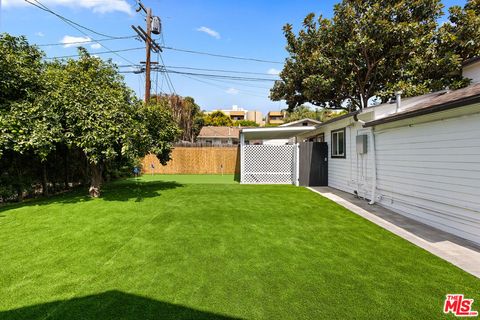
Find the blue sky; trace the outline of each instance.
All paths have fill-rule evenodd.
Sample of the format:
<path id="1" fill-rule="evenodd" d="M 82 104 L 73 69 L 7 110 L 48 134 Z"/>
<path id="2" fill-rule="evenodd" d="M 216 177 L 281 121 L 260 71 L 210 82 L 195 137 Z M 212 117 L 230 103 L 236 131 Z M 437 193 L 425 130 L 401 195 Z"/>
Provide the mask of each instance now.
<path id="1" fill-rule="evenodd" d="M 152 8 L 155 15 L 161 16 L 163 26 L 163 38 L 157 41 L 171 47 L 233 56 L 248 57 L 281 62 L 286 58 L 285 41 L 281 27 L 288 22 L 298 28 L 306 14 L 313 12 L 331 18 L 333 6 L 337 1 L 289 0 L 267 1 L 258 0 L 230 1 L 199 1 L 143 0 L 144 5 Z M 193 96 L 202 109 L 209 110 L 237 105 L 246 109 L 263 111 L 279 110 L 285 107 L 284 102 L 273 102 L 267 99 L 272 82 L 245 82 L 204 78 L 197 76 L 189 77 L 177 74 L 170 74 L 171 79 L 176 93 L 185 96 Z M 145 25 L 143 16 L 135 11 L 135 0 L 38 0 L 53 10 L 64 16 L 98 32 L 114 36 L 126 36 L 135 35 L 130 25 Z M 40 44 L 60 43 L 86 36 L 56 17 L 20 0 L 0 0 L 1 5 L 0 20 L 0 32 L 7 32 L 16 35 L 25 35 L 31 43 Z M 283 68 L 281 64 L 253 62 L 190 54 L 164 49 L 163 58 L 166 66 L 232 70 L 261 73 L 266 75 L 239 74 L 239 76 L 275 79 L 274 75 L 267 75 Z M 111 58 L 118 66 L 145 61 L 145 50 L 118 52 L 123 58 L 113 54 L 105 54 L 99 55 L 105 59 Z M 117 50 L 142 47 L 142 43 L 135 39 L 125 39 L 101 42 L 110 50 Z M 62 56 L 76 54 L 75 45 L 43 46 L 47 57 Z M 125 74 L 126 82 L 141 98 L 144 94 L 144 75 Z M 163 75 L 152 73 L 152 91 L 170 92 Z M 94 43 L 83 45 L 93 54 L 107 50 Z M 465 1 L 443 0 L 444 6 L 464 5 Z M 212 72 L 183 69 L 174 69 L 182 72 L 208 73 Z M 104 37 L 85 31 L 91 39 L 100 39 Z"/>

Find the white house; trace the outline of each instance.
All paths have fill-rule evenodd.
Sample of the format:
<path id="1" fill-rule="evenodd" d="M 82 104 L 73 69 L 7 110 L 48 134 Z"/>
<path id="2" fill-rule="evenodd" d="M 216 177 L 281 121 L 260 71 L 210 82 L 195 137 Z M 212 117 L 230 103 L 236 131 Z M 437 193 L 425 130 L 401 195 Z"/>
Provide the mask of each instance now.
<path id="1" fill-rule="evenodd" d="M 452 91 L 443 91 L 367 108 L 359 112 L 354 112 L 331 120 L 318 125 L 314 131 L 299 135 L 296 139 L 323 141 L 328 144 L 328 186 L 354 194 L 367 200 L 372 204 L 376 203 L 401 214 L 480 244 L 480 82 L 480 60 L 469 63 L 463 73 L 474 81 L 468 88 Z"/>

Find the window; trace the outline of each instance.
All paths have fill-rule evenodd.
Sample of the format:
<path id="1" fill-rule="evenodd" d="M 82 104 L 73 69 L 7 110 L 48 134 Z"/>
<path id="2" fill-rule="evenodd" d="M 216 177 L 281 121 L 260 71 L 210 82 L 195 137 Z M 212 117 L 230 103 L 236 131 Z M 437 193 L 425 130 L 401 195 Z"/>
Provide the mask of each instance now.
<path id="1" fill-rule="evenodd" d="M 346 158 L 345 150 L 346 150 L 345 132 L 345 128 L 337 130 L 331 131 L 331 157 L 334 158 Z"/>

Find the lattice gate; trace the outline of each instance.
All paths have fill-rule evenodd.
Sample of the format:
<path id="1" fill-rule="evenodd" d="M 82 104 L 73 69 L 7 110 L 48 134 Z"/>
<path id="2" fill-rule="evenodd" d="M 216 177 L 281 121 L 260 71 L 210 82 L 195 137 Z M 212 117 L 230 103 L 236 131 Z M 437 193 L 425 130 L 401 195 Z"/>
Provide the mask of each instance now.
<path id="1" fill-rule="evenodd" d="M 241 183 L 250 184 L 297 184 L 298 168 L 297 160 L 298 150 L 297 145 L 244 145 L 241 154 Z"/>

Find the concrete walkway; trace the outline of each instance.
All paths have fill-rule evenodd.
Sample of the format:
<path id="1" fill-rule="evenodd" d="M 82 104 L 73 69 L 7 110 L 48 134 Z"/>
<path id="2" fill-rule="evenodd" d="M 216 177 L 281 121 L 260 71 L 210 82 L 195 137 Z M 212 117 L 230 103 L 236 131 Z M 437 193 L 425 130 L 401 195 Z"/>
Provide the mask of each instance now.
<path id="1" fill-rule="evenodd" d="M 378 205 L 369 205 L 366 201 L 354 197 L 354 195 L 328 187 L 307 187 L 312 191 L 317 193 L 337 203 L 368 220 L 395 234 L 420 247 L 445 260 L 453 264 L 476 277 L 480 278 L 480 246 L 469 241 L 398 214 L 391 211 Z"/>

